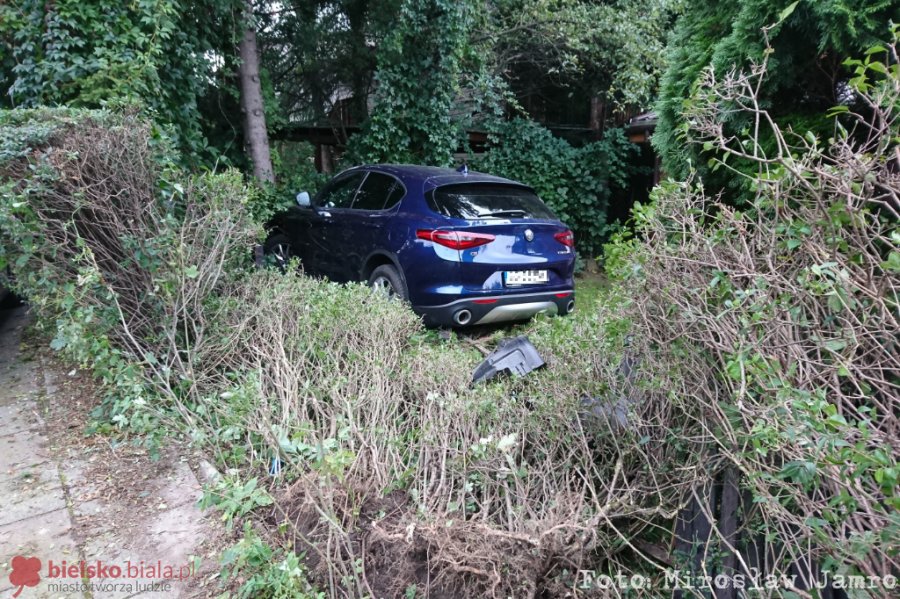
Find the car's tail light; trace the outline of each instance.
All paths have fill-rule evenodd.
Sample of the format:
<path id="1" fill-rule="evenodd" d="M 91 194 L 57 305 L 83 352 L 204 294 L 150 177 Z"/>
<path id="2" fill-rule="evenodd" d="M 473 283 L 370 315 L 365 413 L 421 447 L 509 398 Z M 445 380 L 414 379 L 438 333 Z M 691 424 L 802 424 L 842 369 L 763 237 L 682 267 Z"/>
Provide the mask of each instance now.
<path id="1" fill-rule="evenodd" d="M 567 230 L 555 234 L 554 237 L 558 242 L 568 247 L 574 247 L 574 236 L 571 230 Z"/>
<path id="2" fill-rule="evenodd" d="M 494 235 L 461 231 L 434 230 L 420 229 L 417 232 L 417 238 L 433 242 L 452 249 L 459 250 L 464 250 L 484 245 L 491 242 L 495 239 Z"/>

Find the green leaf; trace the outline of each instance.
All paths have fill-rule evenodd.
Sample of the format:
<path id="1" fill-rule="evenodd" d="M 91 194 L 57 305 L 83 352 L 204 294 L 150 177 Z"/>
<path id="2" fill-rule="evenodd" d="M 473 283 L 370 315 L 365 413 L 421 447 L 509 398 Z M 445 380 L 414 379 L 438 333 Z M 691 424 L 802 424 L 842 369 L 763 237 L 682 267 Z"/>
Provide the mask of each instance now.
<path id="1" fill-rule="evenodd" d="M 198 269 L 196 265 L 190 265 L 184 272 L 185 276 L 191 279 L 194 279 L 198 277 L 199 273 Z"/>
<path id="2" fill-rule="evenodd" d="M 847 341 L 843 339 L 830 339 L 824 343 L 824 347 L 829 350 L 833 352 L 839 352 L 847 347 Z"/>
<path id="3" fill-rule="evenodd" d="M 806 525 L 815 528 L 821 528 L 828 525 L 827 520 L 811 516 L 805 520 Z"/>
<path id="4" fill-rule="evenodd" d="M 887 261 L 881 263 L 882 268 L 883 268 L 887 271 L 894 273 L 900 273 L 900 252 L 896 251 L 892 251 L 889 255 Z"/>
<path id="5" fill-rule="evenodd" d="M 839 414 L 840 413 L 835 413 L 828 417 L 827 422 L 837 427 L 844 427 L 848 426 L 848 423 L 843 415 Z"/>
<path id="6" fill-rule="evenodd" d="M 794 12 L 796 8 L 799 3 L 799 0 L 796 1 L 787 6 L 785 9 L 783 9 L 779 15 L 778 23 L 782 22 L 786 19 Z"/>
<path id="7" fill-rule="evenodd" d="M 840 296 L 835 293 L 831 293 L 828 297 L 827 303 L 830 310 L 835 314 L 839 313 L 843 310 L 844 306 Z"/>

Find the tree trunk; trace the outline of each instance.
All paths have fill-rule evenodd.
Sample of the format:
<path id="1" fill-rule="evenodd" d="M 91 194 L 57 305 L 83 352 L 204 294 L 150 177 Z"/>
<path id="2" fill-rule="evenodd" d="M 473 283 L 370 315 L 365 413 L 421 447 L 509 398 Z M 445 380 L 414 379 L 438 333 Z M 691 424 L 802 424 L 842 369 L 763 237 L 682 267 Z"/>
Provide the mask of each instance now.
<path id="1" fill-rule="evenodd" d="M 259 59 L 256 34 L 252 19 L 252 0 L 245 0 L 244 31 L 239 47 L 240 56 L 241 104 L 243 116 L 245 142 L 252 162 L 254 175 L 259 181 L 274 183 L 274 175 L 271 160 L 259 72 Z"/>
<path id="2" fill-rule="evenodd" d="M 369 0 L 349 0 L 345 5 L 345 11 L 349 22 L 351 39 L 350 58 L 353 68 L 353 74 L 351 78 L 351 89 L 352 93 L 351 104 L 350 120 L 343 124 L 360 125 L 368 118 L 368 91 L 371 80 L 371 74 L 375 68 L 374 55 L 369 46 L 366 34 L 366 24 L 369 11 Z"/>
<path id="3" fill-rule="evenodd" d="M 600 139 L 603 133 L 605 117 L 605 104 L 600 96 L 592 96 L 590 100 L 590 117 L 589 126 L 593 133 L 595 139 Z"/>

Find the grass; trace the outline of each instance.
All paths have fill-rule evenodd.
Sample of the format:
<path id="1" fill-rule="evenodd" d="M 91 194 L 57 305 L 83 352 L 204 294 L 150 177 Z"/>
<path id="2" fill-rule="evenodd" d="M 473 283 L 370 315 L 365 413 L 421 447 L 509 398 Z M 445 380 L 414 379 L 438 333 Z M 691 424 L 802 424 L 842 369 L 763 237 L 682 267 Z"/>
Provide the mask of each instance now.
<path id="1" fill-rule="evenodd" d="M 609 284 L 604 274 L 586 274 L 577 278 L 575 282 L 576 294 L 576 304 L 578 307 L 576 314 L 580 311 L 584 311 L 595 306 L 597 302 L 602 296 Z"/>

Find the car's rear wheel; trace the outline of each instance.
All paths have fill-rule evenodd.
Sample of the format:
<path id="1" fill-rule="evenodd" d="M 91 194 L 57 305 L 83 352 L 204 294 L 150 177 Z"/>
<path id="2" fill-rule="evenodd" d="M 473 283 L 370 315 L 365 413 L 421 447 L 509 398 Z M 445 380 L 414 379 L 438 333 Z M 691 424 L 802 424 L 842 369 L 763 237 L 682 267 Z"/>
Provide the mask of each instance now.
<path id="1" fill-rule="evenodd" d="M 286 235 L 278 233 L 270 236 L 263 246 L 263 252 L 266 259 L 266 264 L 283 272 L 285 272 L 291 259 L 295 255 L 292 248 L 289 240 Z"/>
<path id="2" fill-rule="evenodd" d="M 368 285 L 377 293 L 381 293 L 390 299 L 397 299 L 402 301 L 406 301 L 408 297 L 407 290 L 398 270 L 394 267 L 390 265 L 381 265 L 374 269 L 368 280 Z"/>

